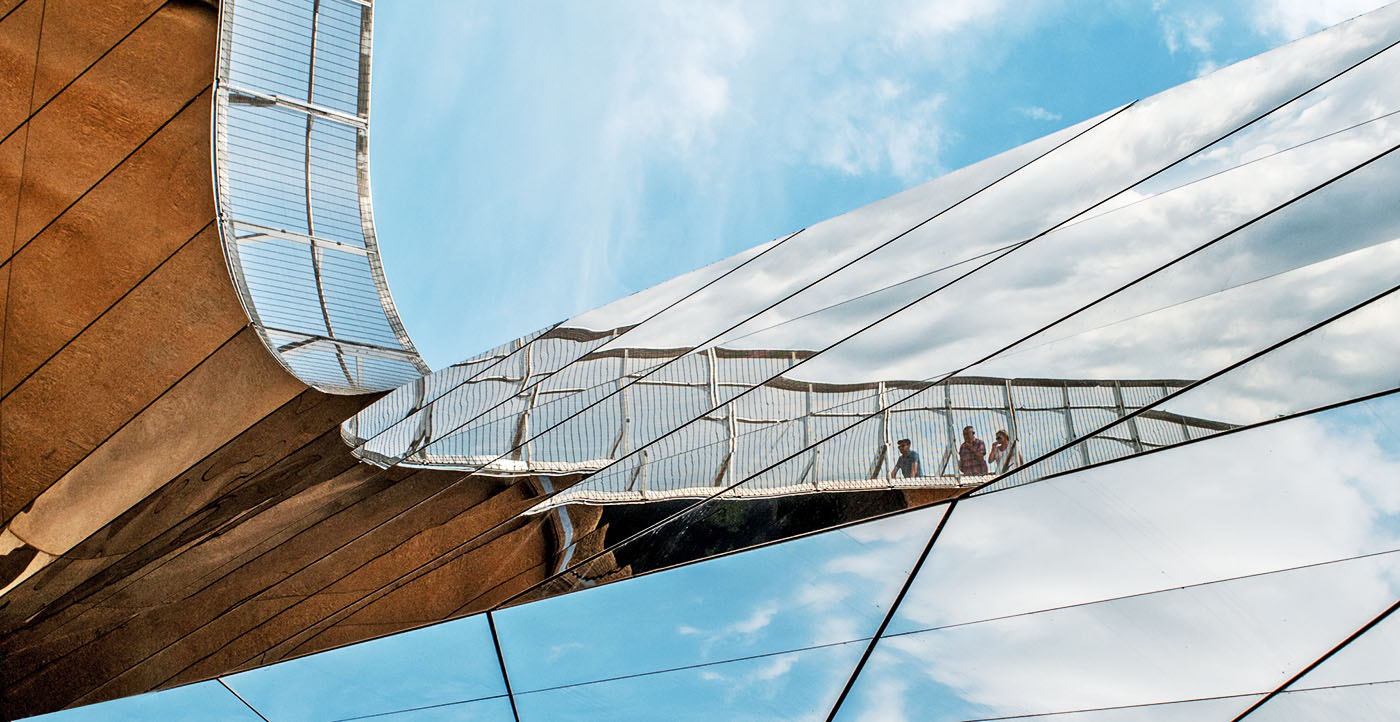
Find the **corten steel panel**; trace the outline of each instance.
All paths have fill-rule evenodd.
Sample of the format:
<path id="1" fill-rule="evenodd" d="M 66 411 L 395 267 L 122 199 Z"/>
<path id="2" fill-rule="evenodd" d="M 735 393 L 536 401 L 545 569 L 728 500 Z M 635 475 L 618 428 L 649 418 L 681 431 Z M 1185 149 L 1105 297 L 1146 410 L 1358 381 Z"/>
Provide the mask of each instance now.
<path id="1" fill-rule="evenodd" d="M 39 48 L 40 30 L 44 0 L 30 0 L 21 7 L 17 7 L 0 21 L 0 138 L 4 137 L 20 125 L 29 114 L 37 53 Z"/>
<path id="2" fill-rule="evenodd" d="M 312 442 L 206 505 L 210 513 L 223 516 L 226 505 L 234 512 L 209 528 L 186 530 L 186 536 L 130 575 L 93 589 L 89 599 L 45 610 L 50 615 L 19 635 L 0 641 L 8 662 L 0 673 L 12 704 L 9 713 L 56 709 L 106 683 L 187 634 L 203 627 L 212 617 L 294 569 L 303 555 L 319 555 L 337 542 L 335 535 L 320 535 L 302 546 L 284 543 L 337 510 L 395 486 L 395 477 L 355 463 L 343 450 L 333 426 Z M 245 459 L 249 448 L 243 444 L 232 459 L 216 453 L 215 467 Z M 180 504 L 179 491 L 166 490 L 155 499 Z M 164 678 L 174 672 L 155 669 L 142 674 Z M 249 440 L 262 439 L 255 427 Z M 187 494 L 197 486 L 179 485 Z"/>
<path id="3" fill-rule="evenodd" d="M 42 106 L 105 54 L 117 47 L 125 36 L 132 33 L 166 3 L 162 0 L 106 0 L 96 3 L 82 0 L 29 0 L 29 4 L 43 4 L 44 27 L 37 71 L 34 80 L 34 108 Z"/>
<path id="4" fill-rule="evenodd" d="M 284 652 L 275 646 L 345 608 L 373 590 L 447 549 L 468 534 L 475 534 L 519 512 L 522 500 L 510 491 L 501 494 L 491 487 L 456 488 L 407 514 L 391 518 L 427 494 L 449 485 L 457 476 L 435 472 L 419 473 L 340 515 L 329 517 L 302 537 L 290 541 L 274 555 L 292 565 L 285 579 L 264 580 L 248 601 L 226 611 L 198 635 L 179 642 L 165 657 L 184 661 L 170 665 L 170 673 L 181 672 L 184 680 L 280 659 Z M 468 588 L 478 586 L 490 569 L 476 571 L 476 578 L 456 580 Z M 349 538 L 365 529 L 373 529 L 362 538 Z"/>
<path id="5" fill-rule="evenodd" d="M 464 539 L 469 539 L 518 514 L 529 502 L 517 489 L 483 491 L 483 485 L 458 485 L 423 507 L 418 508 L 356 544 L 347 547 L 283 584 L 266 591 L 263 596 L 274 597 L 280 594 L 312 595 L 243 633 L 215 656 L 192 670 L 198 678 L 218 668 L 241 668 L 307 653 L 302 644 L 322 630 L 339 624 L 356 625 L 391 622 L 375 614 L 357 614 L 375 590 L 386 589 L 407 573 L 435 559 Z M 459 576 L 445 586 L 474 595 L 494 585 L 495 561 L 481 562 L 480 554 L 471 553 Z M 445 617 L 444 613 L 424 619 L 398 621 L 397 629 Z M 449 483 L 457 476 L 434 472 L 425 472 Z M 504 529 L 525 527 L 524 521 Z"/>
<path id="6" fill-rule="evenodd" d="M 17 249 L 120 163 L 211 84 L 207 67 L 190 59 L 212 57 L 213 39 L 195 31 L 209 23 L 210 8 L 183 3 L 168 4 L 30 119 L 21 203 L 16 234 Z M 171 178 L 156 187 L 168 185 Z"/>
<path id="7" fill-rule="evenodd" d="M 14 533 L 35 547 L 53 554 L 62 554 L 195 463 L 301 392 L 304 388 L 296 380 L 278 372 L 275 363 L 259 350 L 253 330 L 245 328 L 88 454 L 10 521 Z M 228 389 L 244 389 L 239 393 L 228 393 Z"/>
<path id="8" fill-rule="evenodd" d="M 24 144 L 27 137 L 27 128 L 21 128 L 0 143 L 0 263 L 5 263 L 3 267 L 8 275 L 9 264 L 5 262 L 10 258 L 13 247 L 19 188 L 23 163 Z M 0 299 L 0 316 L 4 311 L 3 299 Z"/>
<path id="9" fill-rule="evenodd" d="M 0 17 L 3 17 L 14 10 L 25 2 L 25 0 L 0 0 Z"/>
<path id="10" fill-rule="evenodd" d="M 276 507 L 262 514 L 271 528 L 303 514 L 330 515 L 351 496 L 362 495 L 365 501 L 271 548 L 256 562 L 232 568 L 225 575 L 153 574 L 139 582 L 146 590 L 128 591 L 126 605 L 146 604 L 150 610 L 125 620 L 96 639 L 78 634 L 65 639 L 44 638 L 13 656 L 3 673 L 8 686 L 22 697 L 39 691 L 64 703 L 84 692 L 83 703 L 148 690 L 219 649 L 237 626 L 253 627 L 299 599 L 294 586 L 266 588 L 393 513 L 456 477 L 424 471 L 397 485 L 372 468 L 360 465 L 346 473 L 361 477 L 352 492 L 326 495 L 322 503 L 292 514 Z M 483 567 L 465 561 L 472 578 L 454 577 L 454 585 L 489 587 L 499 570 L 494 557 Z M 348 454 L 328 443 L 323 449 L 335 456 L 309 468 L 291 464 L 308 478 L 327 478 L 327 464 L 348 462 Z M 241 551 L 266 530 L 247 535 L 245 529 L 259 526 L 256 520 L 233 527 L 229 534 L 250 537 L 233 540 L 219 556 Z M 332 581 L 346 570 L 328 559 L 312 568 L 323 581 Z M 405 623 L 385 625 L 382 631 L 399 631 Z M 402 540 L 377 540 L 391 549 Z M 352 639 L 364 639 L 365 631 L 351 631 Z M 136 599 L 145 593 L 169 597 Z M 524 500 L 515 500 L 510 509 L 519 509 Z M 221 538 L 209 540 L 215 546 L 226 541 Z M 527 549 L 540 544 L 536 541 L 522 546 Z M 399 564 L 419 561 L 414 557 Z M 336 480 L 322 486 L 337 486 Z M 402 530 L 412 535 L 412 526 Z"/>
<path id="11" fill-rule="evenodd" d="M 541 570 L 533 574 L 543 548 L 540 521 L 534 521 L 493 539 L 470 554 L 443 565 L 416 583 L 405 586 L 351 618 L 350 622 L 330 628 L 304 643 L 296 650 L 299 656 L 344 645 L 365 638 L 358 635 L 361 628 L 371 630 L 371 636 L 378 637 L 430 621 L 447 618 L 454 610 L 469 604 L 472 611 L 488 610 L 493 604 L 543 578 L 547 573 Z M 464 587 L 455 584 L 468 579 L 473 583 Z"/>
<path id="12" fill-rule="evenodd" d="M 210 539 L 230 530 L 247 514 L 304 491 L 306 484 L 264 472 L 294 455 L 364 402 L 360 398 L 331 396 L 308 390 L 167 484 L 160 493 L 143 500 L 98 533 L 93 535 L 17 590 L 18 596 L 0 608 L 0 625 L 13 626 L 34 618 L 20 635 L 28 635 L 27 644 L 44 632 L 69 624 L 82 606 L 109 603 L 162 565 L 169 565 L 194 579 L 213 571 L 223 559 L 191 552 Z M 16 640 L 0 640 L 0 650 Z"/>
<path id="13" fill-rule="evenodd" d="M 241 330 L 247 322 L 226 284 L 219 285 L 226 273 L 216 230 L 209 224 L 80 334 L 40 366 L 0 404 L 6 418 L 4 426 L 7 464 L 16 466 L 7 486 L 13 485 L 4 508 L 7 517 L 47 487 L 98 445 L 105 442 Z M 46 467 L 27 459 L 25 455 L 45 455 L 55 463 Z M 72 455 L 53 443 L 56 438 L 64 439 Z M 191 283 L 210 292 L 190 295 Z M 62 418 L 54 419 L 51 409 L 69 410 Z"/>
<path id="14" fill-rule="evenodd" d="M 184 109 L 109 175 L 90 190 L 10 259 L 15 290 L 9 306 L 10 342 L 6 344 L 3 387 L 7 392 L 214 219 L 213 206 L 208 188 L 209 156 L 200 143 L 208 137 L 209 93 L 205 91 L 185 99 Z M 61 169 L 38 170 L 31 151 L 26 162 L 26 178 L 37 173 L 52 175 Z M 30 191 L 23 191 L 27 206 Z"/>

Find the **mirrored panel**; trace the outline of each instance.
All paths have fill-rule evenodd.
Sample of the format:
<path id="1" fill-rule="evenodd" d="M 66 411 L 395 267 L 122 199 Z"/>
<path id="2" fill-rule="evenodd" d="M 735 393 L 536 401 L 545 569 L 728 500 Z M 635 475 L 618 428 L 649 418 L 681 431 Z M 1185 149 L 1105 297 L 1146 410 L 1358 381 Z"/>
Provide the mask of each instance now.
<path id="1" fill-rule="evenodd" d="M 475 616 L 344 647 L 232 675 L 223 681 L 269 719 L 330 721 L 381 714 L 406 709 L 449 705 L 505 694 L 505 687 L 485 616 Z"/>
<path id="2" fill-rule="evenodd" d="M 189 721 L 216 720 L 222 722 L 261 722 L 259 715 L 216 681 L 212 680 L 187 686 L 129 697 L 29 718 L 36 721 L 49 722 L 148 722 L 154 720 Z"/>
<path id="3" fill-rule="evenodd" d="M 1372 433 L 1364 420 L 1400 410 L 1393 396 L 1162 452 L 963 502 L 955 510 L 857 685 L 876 685 L 886 676 L 920 670 L 926 696 L 954 695 L 1007 716 L 1268 692 L 1302 669 L 1394 602 L 1400 583 L 1400 506 L 1379 514 L 1370 500 L 1395 495 L 1392 482 L 1400 465 L 1399 436 Z M 1354 465 L 1319 455 L 1339 442 L 1357 453 Z"/>
<path id="4" fill-rule="evenodd" d="M 1197 385 L 1173 393 L 1134 417 L 1096 427 L 1084 443 L 1056 449 L 1041 461 L 1016 471 L 981 490 L 990 492 L 1030 482 L 1089 463 L 1099 463 L 1148 450 L 1147 442 L 1168 445 L 1395 389 L 1400 382 L 1387 360 L 1393 358 L 1400 296 L 1394 289 L 1387 289 L 1337 318 L 1290 339 L 1261 355 Z M 1190 423 L 1204 415 L 1219 420 L 1214 426 Z M 1369 289 L 1348 284 L 1347 291 Z M 1096 455 L 1086 454 L 1089 448 L 1096 449 Z"/>
<path id="5" fill-rule="evenodd" d="M 1052 451 L 1087 433 L 1110 427 L 1089 440 L 1011 476 L 1002 486 L 1177 443 L 1274 417 L 1275 413 L 1221 421 L 1181 412 L 1161 401 L 1188 386 L 1185 380 L 1043 381 L 959 378 L 960 383 L 911 389 L 909 384 L 869 385 L 853 394 L 857 400 L 803 416 L 802 407 L 822 409 L 798 392 L 784 404 L 788 418 L 804 419 L 802 427 L 776 423 L 729 444 L 736 450 L 756 449 L 747 465 L 718 441 L 676 440 L 670 454 L 648 457 L 645 472 L 612 466 L 557 497 L 555 503 L 577 500 L 599 503 L 665 498 L 666 488 L 643 487 L 646 478 L 686 479 L 674 494 L 700 497 L 722 493 L 736 498 L 844 490 L 895 486 L 884 481 L 896 462 L 880 457 L 899 438 L 918 440 L 912 451 L 924 454 L 922 474 L 935 477 L 913 485 L 954 490 L 985 483 L 991 473 Z M 1195 329 L 1201 345 L 1216 344 L 1209 354 L 1182 342 L 1192 332 L 1168 320 L 1157 333 L 1142 333 L 1145 317 L 1133 310 L 1140 301 L 1128 296 L 1129 312 L 1137 327 L 1120 326 L 1130 338 L 1084 352 L 1066 351 L 1064 358 L 1078 357 L 1119 371 L 1136 351 L 1133 341 L 1156 344 L 1136 357 L 1158 364 L 1148 371 L 1170 370 L 1172 357 L 1189 366 L 1202 357 L 1239 362 L 1281 335 L 1304 330 L 1386 291 L 1399 270 L 1393 241 L 1326 260 L 1291 273 L 1274 273 L 1280 262 L 1250 247 L 1277 250 L 1275 226 L 1265 221 L 1231 245 L 1223 243 L 1140 286 L 1149 298 L 1185 278 L 1187 302 L 1165 304 L 1168 309 L 1192 311 L 1194 278 L 1220 260 L 1213 251 L 1242 259 L 1232 264 L 1243 279 L 1264 278 L 1264 283 L 1243 285 L 1258 298 L 1290 297 L 1294 289 L 1314 291 L 1298 304 L 1247 304 L 1259 316 L 1244 318 L 1241 331 L 1222 337 L 1214 325 Z M 1346 347 L 1376 361 L 1371 381 L 1339 374 L 1324 396 L 1294 397 L 1313 402 L 1297 411 L 1390 388 L 1385 374 L 1389 320 L 1396 317 L 1388 297 L 1335 321 L 1339 329 L 1369 328 L 1377 349 Z M 1289 364 L 1318 353 L 1306 341 L 1328 341 L 1327 331 L 1318 332 L 1253 362 L 1267 379 L 1271 363 Z M 734 490 L 715 482 L 717 469 L 752 467 L 752 457 L 780 465 L 737 478 Z M 990 437 L 965 468 L 960 432 L 969 425 Z M 1320 193 L 1298 208 L 1334 208 L 1344 213 L 1357 208 Z M 834 437 L 819 425 L 821 420 L 835 420 Z M 824 488 L 821 469 L 838 471 Z M 1131 422 L 1111 426 L 1129 412 L 1138 414 Z M 1353 177 L 1364 188 L 1372 178 L 1359 173 Z M 1295 218 L 1281 214 L 1267 219 L 1287 223 Z M 1218 381 L 1245 376 L 1247 367 Z M 1305 233 L 1300 244 L 1313 248 Z M 1077 334 L 1064 340 L 1071 348 Z"/>
<path id="6" fill-rule="evenodd" d="M 1388 8 L 1146 99 L 1090 128 L 977 193 L 958 203 L 924 201 L 921 213 L 910 214 L 902 223 L 887 224 L 876 204 L 809 228 L 755 267 L 753 274 L 716 285 L 702 296 L 657 317 L 657 322 L 632 330 L 621 342 L 637 348 L 689 348 L 818 281 L 811 292 L 813 298 L 842 300 L 935 269 L 982 256 L 1033 238 L 1099 205 L 1348 70 L 1394 42 L 1393 28 L 1400 11 Z"/>
<path id="7" fill-rule="evenodd" d="M 835 700 L 842 681 L 861 654 L 859 645 L 840 645 L 697 668 L 549 690 L 517 692 L 516 699 L 522 722 L 538 722 L 559 720 L 652 719 L 708 721 L 717 719 L 736 720 L 819 719 Z"/>
<path id="8" fill-rule="evenodd" d="M 1381 719 L 1400 707 L 1400 657 L 1395 653 L 1400 641 L 1400 619 L 1393 612 L 1387 616 L 1250 714 L 1249 719 L 1273 722 L 1298 719 L 1320 720 Z M 1400 587 L 1392 595 L 1400 601 Z M 1377 609 L 1378 616 L 1385 613 Z"/>
<path id="9" fill-rule="evenodd" d="M 1304 688 L 1287 691 L 1269 700 L 1246 718 L 1252 722 L 1290 722 L 1294 720 L 1306 720 L 1318 722 L 1349 722 L 1353 720 L 1375 719 L 1380 720 L 1393 716 L 1395 710 L 1400 709 L 1400 681 L 1394 681 L 1323 688 Z"/>
<path id="10" fill-rule="evenodd" d="M 941 520 L 945 508 L 936 507 L 838 532 L 826 532 L 641 577 L 627 584 L 603 586 L 580 593 L 503 610 L 494 615 L 515 690 L 532 690 L 581 685 L 664 670 L 739 663 L 753 658 L 787 654 L 799 650 L 860 643 L 874 634 L 901 584 L 912 570 L 927 537 Z M 603 524 L 593 531 L 576 525 L 571 534 L 596 538 L 589 546 L 598 549 L 615 530 Z M 737 509 L 728 521 L 739 535 L 749 520 Z M 595 518 L 602 519 L 603 508 L 593 508 Z M 628 520 L 624 516 L 610 523 L 622 525 Z"/>
<path id="11" fill-rule="evenodd" d="M 1071 710 L 1047 714 L 980 716 L 969 716 L 960 718 L 960 722 L 1005 722 L 1009 720 L 1032 722 L 1198 722 L 1202 720 L 1221 721 L 1231 720 L 1242 708 L 1263 695 L 1237 695 L 1222 698 L 1146 704 L 1093 709 Z M 885 709 L 876 705 L 873 715 L 860 716 L 857 711 L 843 712 L 835 718 L 844 722 L 849 720 L 878 719 Z M 980 714 L 969 711 L 968 715 Z"/>

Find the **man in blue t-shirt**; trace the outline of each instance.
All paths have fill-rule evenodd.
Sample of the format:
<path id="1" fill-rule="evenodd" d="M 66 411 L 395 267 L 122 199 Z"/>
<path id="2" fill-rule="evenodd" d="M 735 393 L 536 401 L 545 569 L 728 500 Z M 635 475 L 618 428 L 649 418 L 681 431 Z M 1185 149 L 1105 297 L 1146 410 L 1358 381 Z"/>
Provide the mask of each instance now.
<path id="1" fill-rule="evenodd" d="M 900 455 L 897 461 L 891 470 L 889 478 L 893 479 L 899 473 L 908 478 L 921 476 L 920 458 L 917 452 L 911 450 L 911 441 L 907 439 L 899 439 L 897 445 Z"/>

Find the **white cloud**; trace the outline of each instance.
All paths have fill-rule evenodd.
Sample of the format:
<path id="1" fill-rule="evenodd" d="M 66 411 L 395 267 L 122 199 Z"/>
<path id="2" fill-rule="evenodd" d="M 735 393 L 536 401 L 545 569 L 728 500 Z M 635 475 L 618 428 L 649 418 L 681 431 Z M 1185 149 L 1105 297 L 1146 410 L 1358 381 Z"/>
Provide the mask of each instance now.
<path id="1" fill-rule="evenodd" d="M 886 674 L 878 676 L 871 674 L 866 676 L 866 684 L 870 685 L 870 691 L 860 696 L 860 702 L 868 702 L 866 706 L 851 710 L 857 715 L 855 719 L 873 722 L 906 722 L 910 719 L 906 713 L 907 696 L 910 684 L 907 680 L 897 677 L 898 672 L 892 670 Z"/>
<path id="2" fill-rule="evenodd" d="M 901 43 L 927 42 L 966 31 L 972 26 L 1000 19 L 1007 6 L 1006 0 L 943 0 L 939 2 L 912 2 L 896 10 L 902 21 L 895 26 L 896 39 Z"/>
<path id="3" fill-rule="evenodd" d="M 752 674 L 755 679 L 762 681 L 769 681 L 783 677 L 792 669 L 798 659 L 796 654 L 785 654 L 776 657 L 766 665 Z"/>
<path id="4" fill-rule="evenodd" d="M 812 150 L 815 164 L 856 176 L 879 173 L 889 173 L 906 182 L 925 180 L 936 172 L 938 156 L 944 140 L 938 113 L 946 98 L 939 93 L 909 102 L 904 98 L 905 92 L 886 78 L 872 86 L 861 83 L 850 83 L 835 90 L 817 105 L 811 119 L 816 140 Z"/>
<path id="5" fill-rule="evenodd" d="M 757 633 L 769 626 L 779 611 L 778 604 L 770 603 L 755 609 L 749 617 L 725 628 L 724 635 L 734 635 L 749 636 Z"/>
<path id="6" fill-rule="evenodd" d="M 1197 6 L 1165 14 L 1161 18 L 1165 42 L 1169 51 L 1174 54 L 1183 49 L 1189 48 L 1203 55 L 1209 55 L 1213 49 L 1212 35 L 1222 26 L 1224 19 L 1219 13 L 1212 10 Z"/>
<path id="7" fill-rule="evenodd" d="M 1389 0 L 1252 0 L 1253 11 L 1252 22 L 1256 32 L 1283 40 L 1292 40 L 1388 4 Z"/>
<path id="8" fill-rule="evenodd" d="M 619 65 L 613 101 L 603 134 L 612 152 L 643 149 L 686 157 L 713 144 L 715 127 L 726 118 L 731 106 L 731 78 L 754 42 L 754 31 L 743 13 L 731 6 L 664 4 L 647 14 L 648 32 L 635 39 Z"/>
<path id="9" fill-rule="evenodd" d="M 580 649 L 584 648 L 585 644 L 578 642 L 571 642 L 551 646 L 546 657 L 547 661 L 551 663 L 558 661 L 566 653 L 572 650 Z"/>
<path id="10" fill-rule="evenodd" d="M 1024 106 L 1016 108 L 1016 112 L 1034 120 L 1049 121 L 1054 121 L 1061 120 L 1062 115 L 1048 110 L 1039 106 Z"/>

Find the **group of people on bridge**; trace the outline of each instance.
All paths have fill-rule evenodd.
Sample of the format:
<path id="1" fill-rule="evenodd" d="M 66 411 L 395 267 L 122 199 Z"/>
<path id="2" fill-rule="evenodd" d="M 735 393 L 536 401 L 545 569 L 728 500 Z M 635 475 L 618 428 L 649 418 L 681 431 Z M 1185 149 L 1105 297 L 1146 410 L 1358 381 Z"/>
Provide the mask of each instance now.
<path id="1" fill-rule="evenodd" d="M 1004 473 L 1024 462 L 1006 430 L 998 430 L 995 434 L 995 439 L 989 452 L 984 441 L 977 438 L 974 427 L 969 425 L 962 430 L 964 440 L 958 451 L 958 469 L 961 476 L 984 476 L 989 474 L 989 468 Z M 925 474 L 918 452 L 913 450 L 911 440 L 906 438 L 898 440 L 897 445 L 900 455 L 890 471 L 889 478 L 894 479 L 897 475 L 908 478 L 935 474 Z"/>

